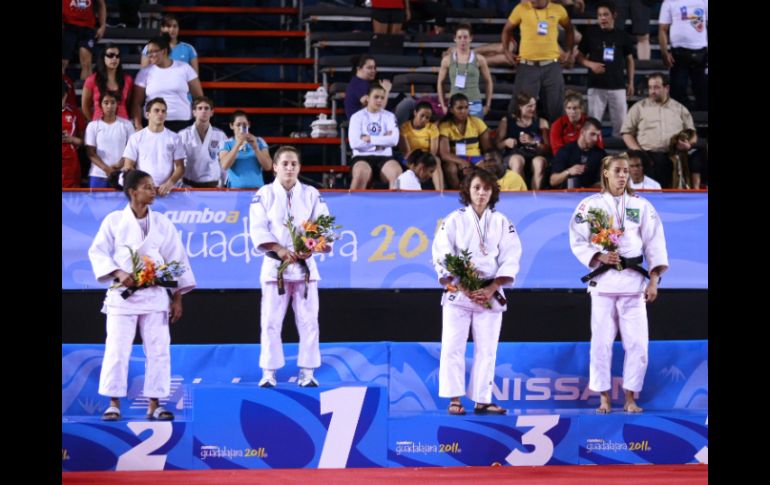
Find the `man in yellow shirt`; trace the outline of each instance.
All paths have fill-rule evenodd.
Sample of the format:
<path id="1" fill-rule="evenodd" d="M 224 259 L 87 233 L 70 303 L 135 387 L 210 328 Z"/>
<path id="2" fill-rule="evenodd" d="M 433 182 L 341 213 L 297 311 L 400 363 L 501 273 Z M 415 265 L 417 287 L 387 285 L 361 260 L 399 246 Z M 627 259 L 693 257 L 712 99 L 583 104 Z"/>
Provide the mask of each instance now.
<path id="1" fill-rule="evenodd" d="M 574 63 L 573 51 L 574 41 L 574 31 L 568 15 L 564 7 L 546 0 L 534 0 L 518 4 L 511 13 L 502 32 L 502 45 L 513 43 L 515 51 L 518 46 L 519 56 L 515 56 L 510 50 L 503 50 L 507 60 L 516 67 L 513 97 L 511 103 L 515 100 L 517 94 L 522 91 L 534 94 L 542 101 L 547 119 L 552 122 L 562 114 L 562 105 L 564 97 L 564 79 L 562 73 L 562 64 L 570 68 Z M 564 28 L 566 35 L 566 50 L 560 53 L 558 42 L 558 25 Z M 520 27 L 521 45 L 517 46 L 512 33 L 516 27 Z M 514 108 L 510 105 L 509 112 Z"/>

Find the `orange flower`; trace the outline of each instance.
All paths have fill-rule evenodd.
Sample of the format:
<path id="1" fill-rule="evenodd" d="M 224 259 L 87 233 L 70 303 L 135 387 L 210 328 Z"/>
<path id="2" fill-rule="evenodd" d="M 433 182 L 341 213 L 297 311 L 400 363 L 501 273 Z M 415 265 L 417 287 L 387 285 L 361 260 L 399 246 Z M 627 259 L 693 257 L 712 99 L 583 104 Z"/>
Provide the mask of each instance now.
<path id="1" fill-rule="evenodd" d="M 446 287 L 447 291 L 451 292 L 453 293 L 458 291 L 458 290 L 457 286 L 451 284 L 447 284 Z"/>
<path id="2" fill-rule="evenodd" d="M 318 228 L 317 224 L 310 223 L 309 221 L 305 221 L 302 225 L 305 231 L 308 232 L 316 232 Z"/>

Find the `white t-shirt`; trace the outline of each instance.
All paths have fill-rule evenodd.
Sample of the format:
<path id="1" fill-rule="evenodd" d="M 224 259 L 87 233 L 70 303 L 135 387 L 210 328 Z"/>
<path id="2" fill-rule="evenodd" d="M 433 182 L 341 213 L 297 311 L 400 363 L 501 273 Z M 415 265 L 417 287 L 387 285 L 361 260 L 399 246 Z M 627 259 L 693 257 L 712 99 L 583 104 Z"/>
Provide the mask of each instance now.
<path id="1" fill-rule="evenodd" d="M 397 179 L 397 185 L 400 190 L 422 190 L 420 182 L 418 178 L 414 172 L 410 169 L 401 174 Z"/>
<path id="2" fill-rule="evenodd" d="M 631 188 L 636 189 L 641 189 L 660 190 L 662 189 L 661 185 L 653 179 L 645 175 L 641 183 L 634 183 L 632 179 L 630 182 Z"/>
<path id="3" fill-rule="evenodd" d="M 87 125 L 85 135 L 85 145 L 95 147 L 97 154 L 102 161 L 109 166 L 116 164 L 121 158 L 130 136 L 134 134 L 135 130 L 131 122 L 125 119 L 119 117 L 112 123 L 107 123 L 102 120 L 98 120 L 92 121 Z M 94 177 L 107 178 L 106 173 L 93 162 L 89 171 L 89 175 Z"/>
<path id="4" fill-rule="evenodd" d="M 150 174 L 156 186 L 159 186 L 169 179 L 173 172 L 175 160 L 182 160 L 185 156 L 185 152 L 178 134 L 166 128 L 162 132 L 156 133 L 145 128 L 130 136 L 122 157 L 135 161 L 137 168 Z"/>
<path id="5" fill-rule="evenodd" d="M 145 87 L 146 101 L 161 96 L 167 104 L 167 121 L 183 121 L 192 119 L 191 103 L 187 96 L 189 91 L 189 82 L 199 77 L 193 68 L 185 62 L 173 61 L 171 66 L 167 68 L 161 68 L 155 65 L 146 66 L 137 73 L 135 80 L 135 86 Z"/>
<path id="6" fill-rule="evenodd" d="M 700 49 L 708 46 L 707 30 L 708 4 L 707 0 L 664 0 L 660 10 L 659 23 L 670 25 L 669 35 L 671 47 L 675 47 L 691 49 Z"/>

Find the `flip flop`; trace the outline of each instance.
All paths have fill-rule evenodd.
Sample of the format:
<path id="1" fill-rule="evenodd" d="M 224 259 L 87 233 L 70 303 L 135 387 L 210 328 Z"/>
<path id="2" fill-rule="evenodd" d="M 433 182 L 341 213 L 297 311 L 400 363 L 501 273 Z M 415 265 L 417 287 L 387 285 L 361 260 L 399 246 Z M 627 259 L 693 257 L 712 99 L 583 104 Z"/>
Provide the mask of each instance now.
<path id="1" fill-rule="evenodd" d="M 451 402 L 448 408 L 448 413 L 451 415 L 464 415 L 467 413 L 466 412 L 462 404 L 458 402 Z"/>
<path id="2" fill-rule="evenodd" d="M 120 419 L 121 414 L 119 408 L 113 406 L 109 406 L 102 416 L 102 420 L 107 421 L 116 421 Z"/>
<path id="3" fill-rule="evenodd" d="M 507 413 L 507 410 L 494 403 L 489 403 L 487 404 L 477 404 L 474 408 L 474 413 L 481 415 L 503 415 Z"/>
<path id="4" fill-rule="evenodd" d="M 146 416 L 148 420 L 167 421 L 172 421 L 174 418 L 174 414 L 167 410 L 163 406 L 159 406 L 150 414 Z"/>

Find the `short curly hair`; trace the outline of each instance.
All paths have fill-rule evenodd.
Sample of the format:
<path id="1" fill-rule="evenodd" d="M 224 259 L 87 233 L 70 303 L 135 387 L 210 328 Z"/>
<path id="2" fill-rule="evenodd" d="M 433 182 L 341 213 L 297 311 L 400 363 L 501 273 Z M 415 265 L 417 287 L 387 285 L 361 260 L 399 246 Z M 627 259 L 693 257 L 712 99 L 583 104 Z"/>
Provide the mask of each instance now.
<path id="1" fill-rule="evenodd" d="M 465 177 L 461 185 L 460 192 L 460 202 L 464 205 L 470 205 L 471 203 L 470 189 L 472 181 L 476 178 L 480 178 L 483 183 L 491 187 L 492 191 L 488 205 L 490 209 L 494 209 L 495 205 L 499 200 L 500 190 L 497 180 L 493 174 L 485 170 L 474 167 Z"/>

